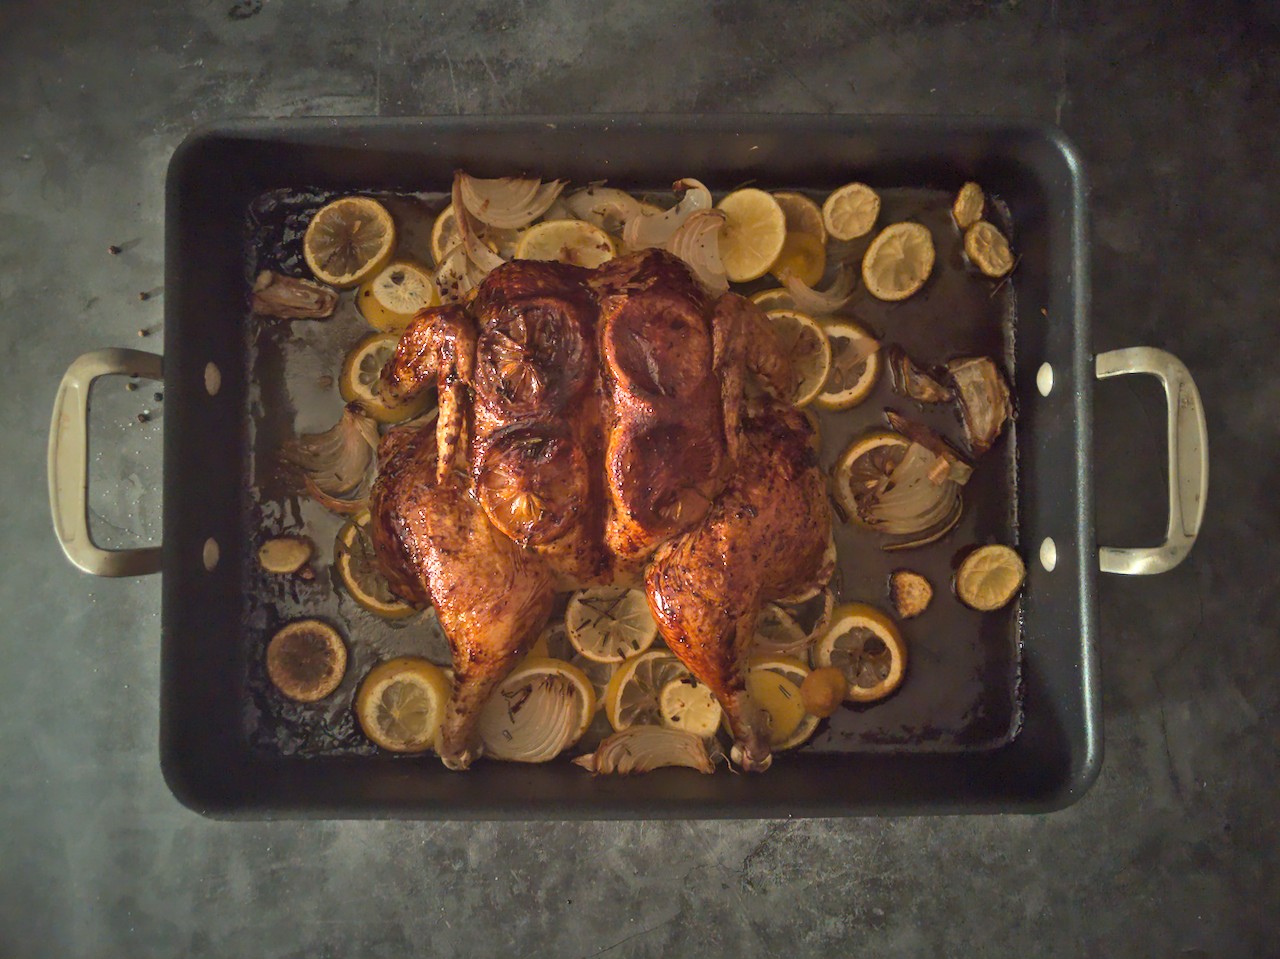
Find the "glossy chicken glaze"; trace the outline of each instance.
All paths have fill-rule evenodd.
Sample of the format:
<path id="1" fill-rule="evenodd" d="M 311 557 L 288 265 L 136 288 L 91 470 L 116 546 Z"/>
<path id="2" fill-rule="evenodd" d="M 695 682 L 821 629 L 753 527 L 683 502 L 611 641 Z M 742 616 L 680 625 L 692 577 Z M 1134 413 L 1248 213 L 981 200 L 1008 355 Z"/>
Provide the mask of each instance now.
<path id="1" fill-rule="evenodd" d="M 555 592 L 593 583 L 643 584 L 669 648 L 719 697 L 733 730 L 736 757 L 747 770 L 770 765 L 767 719 L 748 698 L 743 666 L 761 604 L 827 581 L 833 569 L 822 560 L 831 535 L 825 487 L 809 444 L 810 426 L 799 413 L 761 391 L 790 396 L 792 372 L 759 308 L 734 294 L 711 298 L 677 258 L 655 250 L 616 259 L 595 271 L 555 263 L 516 261 L 491 272 L 466 304 L 423 311 L 408 328 L 382 374 L 383 395 L 404 402 L 435 384 L 441 409 L 435 424 L 394 430 L 383 440 L 372 501 L 376 555 L 393 589 L 412 603 L 433 604 L 452 647 L 456 679 L 439 750 L 447 766 L 464 769 L 479 754 L 473 735 L 480 708 L 545 625 Z"/>

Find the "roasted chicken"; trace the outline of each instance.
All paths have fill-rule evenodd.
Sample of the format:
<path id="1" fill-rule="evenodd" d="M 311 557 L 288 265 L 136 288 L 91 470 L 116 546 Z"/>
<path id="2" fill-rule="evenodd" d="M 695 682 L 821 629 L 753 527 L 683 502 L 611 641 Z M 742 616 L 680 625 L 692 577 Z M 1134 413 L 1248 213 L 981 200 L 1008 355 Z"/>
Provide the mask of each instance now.
<path id="1" fill-rule="evenodd" d="M 809 443 L 810 425 L 787 402 L 794 374 L 759 308 L 732 293 L 711 298 L 680 260 L 654 249 L 616 259 L 593 271 L 550 262 L 514 261 L 491 272 L 466 305 L 433 308 L 417 315 L 382 372 L 381 393 L 392 402 L 407 402 L 433 385 L 440 393 L 435 424 L 395 430 L 382 441 L 372 503 L 377 560 L 393 589 L 411 603 L 433 604 L 453 650 L 455 685 L 440 743 L 441 757 L 450 768 L 465 768 L 479 755 L 474 730 L 481 706 L 544 626 L 556 592 L 591 584 L 644 585 L 662 634 L 672 650 L 721 701 L 733 731 L 735 759 L 747 770 L 762 770 L 770 764 L 768 720 L 745 691 L 745 660 L 761 604 L 826 582 L 833 569 L 823 558 L 832 533 L 824 485 Z"/>

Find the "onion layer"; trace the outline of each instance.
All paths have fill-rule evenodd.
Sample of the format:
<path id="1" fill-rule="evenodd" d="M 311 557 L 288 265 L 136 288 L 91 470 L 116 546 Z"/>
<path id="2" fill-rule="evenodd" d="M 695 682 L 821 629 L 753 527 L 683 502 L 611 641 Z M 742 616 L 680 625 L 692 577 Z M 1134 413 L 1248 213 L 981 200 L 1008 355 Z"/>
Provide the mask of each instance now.
<path id="1" fill-rule="evenodd" d="M 663 246 L 686 219 L 698 211 L 711 209 L 713 205 L 711 193 L 699 180 L 687 178 L 675 182 L 673 189 L 677 192 L 683 191 L 683 195 L 676 206 L 660 214 L 647 214 L 640 212 L 630 218 L 623 227 L 623 239 L 628 248 L 632 250 Z"/>
<path id="2" fill-rule="evenodd" d="M 565 185 L 564 181 L 552 181 L 544 184 L 540 179 L 507 177 L 490 179 L 477 178 L 460 171 L 455 178 L 465 209 L 481 222 L 497 228 L 517 229 L 525 226 L 547 211 L 559 196 Z M 455 211 L 462 208 L 455 197 Z"/>
<path id="3" fill-rule="evenodd" d="M 825 291 L 814 290 L 797 277 L 788 273 L 780 278 L 790 294 L 798 310 L 814 315 L 818 315 L 836 312 L 846 304 L 852 295 L 856 280 L 854 272 L 847 264 L 841 266 L 831 286 Z"/>
<path id="4" fill-rule="evenodd" d="M 589 186 L 563 199 L 568 218 L 577 218 L 588 222 L 612 234 L 619 234 L 627 222 L 643 212 L 640 202 L 623 190 L 600 186 Z"/>
<path id="5" fill-rule="evenodd" d="M 331 316 L 338 302 L 338 293 L 329 287 L 307 280 L 290 277 L 270 271 L 264 270 L 258 274 L 252 288 L 252 310 L 256 314 L 286 319 L 321 319 Z"/>
<path id="6" fill-rule="evenodd" d="M 353 492 L 362 495 L 371 481 L 371 471 L 378 441 L 377 424 L 354 404 L 348 404 L 338 422 L 329 430 L 314 434 L 305 434 L 286 443 L 282 451 L 283 459 L 303 472 L 305 489 L 317 491 L 322 498 L 343 497 Z"/>
<path id="7" fill-rule="evenodd" d="M 728 279 L 721 259 L 719 244 L 721 231 L 725 222 L 725 214 L 716 210 L 700 210 L 689 216 L 677 229 L 666 243 L 667 250 L 684 261 L 707 289 L 715 295 L 728 291 Z"/>
<path id="8" fill-rule="evenodd" d="M 957 395 L 962 419 L 970 449 L 974 456 L 981 456 L 993 445 L 1012 413 L 1012 407 L 1009 388 L 994 361 L 988 357 L 971 357 L 954 360 L 946 365 Z"/>
<path id="9" fill-rule="evenodd" d="M 503 258 L 484 244 L 480 238 L 477 224 L 474 217 L 462 202 L 462 182 L 466 175 L 460 172 L 455 176 L 452 193 L 452 200 L 457 227 L 462 246 L 470 263 L 486 274 L 504 263 Z"/>
<path id="10" fill-rule="evenodd" d="M 574 763 L 596 774 L 614 774 L 623 775 L 643 773 L 661 767 L 688 767 L 707 774 L 714 772 L 715 765 L 703 739 L 686 731 L 655 726 L 636 725 L 611 735 L 603 740 L 595 752 L 576 758 Z"/>

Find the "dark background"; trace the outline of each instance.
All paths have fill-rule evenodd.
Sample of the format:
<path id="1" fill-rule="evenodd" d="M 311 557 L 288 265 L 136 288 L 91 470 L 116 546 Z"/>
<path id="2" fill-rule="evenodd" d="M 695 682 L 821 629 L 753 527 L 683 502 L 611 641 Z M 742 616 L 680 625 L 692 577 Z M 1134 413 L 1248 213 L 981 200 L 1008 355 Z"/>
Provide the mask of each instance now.
<path id="1" fill-rule="evenodd" d="M 1273 954 L 1279 897 L 1276 815 L 1280 530 L 1271 484 L 1278 479 L 1280 211 L 1280 17 L 1274 4 L 920 0 L 829 3 L 462 2 L 219 0 L 208 3 L 0 3 L 0 465 L 8 495 L 0 541 L 0 956 L 798 955 L 1259 956 Z M 43 471 L 49 411 L 59 375 L 82 350 L 116 344 L 160 350 L 163 180 L 171 150 L 198 122 L 242 116 L 556 113 L 620 111 L 986 114 L 1058 122 L 1083 152 L 1091 185 L 1094 348 L 1161 345 L 1189 364 L 1205 400 L 1213 453 L 1208 514 L 1199 544 L 1184 566 L 1153 579 L 1101 577 L 1099 608 L 1108 758 L 1096 787 L 1074 808 L 1044 817 L 629 824 L 213 823 L 181 808 L 163 786 L 157 756 L 159 580 L 94 581 L 67 565 L 51 535 Z M 1157 385 L 1127 378 L 1097 387 L 1098 536 L 1105 543 L 1137 546 L 1157 541 L 1164 525 L 1164 408 Z M 113 386 L 98 390 L 93 434 L 95 531 L 110 546 L 158 538 L 162 401 Z"/>

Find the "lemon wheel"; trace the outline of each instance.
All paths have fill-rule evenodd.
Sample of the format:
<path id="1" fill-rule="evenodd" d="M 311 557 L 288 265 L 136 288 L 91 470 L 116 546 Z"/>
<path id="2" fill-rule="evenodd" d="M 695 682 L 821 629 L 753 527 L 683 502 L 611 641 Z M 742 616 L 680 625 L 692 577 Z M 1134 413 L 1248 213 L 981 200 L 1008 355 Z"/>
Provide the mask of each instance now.
<path id="1" fill-rule="evenodd" d="M 831 626 L 815 645 L 814 654 L 815 663 L 821 667 L 835 667 L 843 672 L 849 684 L 846 700 L 859 703 L 873 702 L 887 697 L 899 687 L 905 675 L 907 660 L 906 647 L 897 625 L 885 614 L 871 606 L 856 603 L 836 608 Z"/>
<path id="2" fill-rule="evenodd" d="M 985 275 L 992 278 L 1002 278 L 1013 269 L 1015 261 L 1007 240 L 996 226 L 984 220 L 980 220 L 966 229 L 964 237 L 964 246 L 966 257 Z"/>
<path id="3" fill-rule="evenodd" d="M 396 232 L 392 216 L 381 203 L 366 197 L 345 197 L 324 206 L 312 218 L 303 237 L 304 260 L 320 281 L 339 288 L 355 287 L 378 272 L 390 259 L 396 243 Z"/>
<path id="4" fill-rule="evenodd" d="M 375 332 L 361 339 L 345 357 L 339 379 L 339 391 L 345 401 L 358 403 L 365 412 L 379 422 L 387 424 L 401 422 L 419 415 L 428 409 L 435 395 L 430 391 L 404 404 L 391 406 L 382 398 L 379 387 L 381 370 L 393 354 L 399 341 L 399 334 L 391 332 Z"/>
<path id="5" fill-rule="evenodd" d="M 704 739 L 714 736 L 721 722 L 722 708 L 709 687 L 699 682 L 690 675 L 667 682 L 659 692 L 659 709 L 662 725 L 668 728 L 683 730 Z"/>
<path id="6" fill-rule="evenodd" d="M 805 407 L 822 392 L 831 368 L 831 347 L 826 334 L 820 324 L 809 315 L 795 310 L 782 309 L 768 311 L 775 334 L 784 353 L 789 359 L 796 374 L 797 384 L 792 400 L 796 407 Z"/>
<path id="7" fill-rule="evenodd" d="M 268 645 L 266 653 L 266 669 L 271 682 L 287 697 L 299 702 L 310 703 L 327 697 L 341 684 L 347 665 L 347 650 L 339 634 L 332 626 L 315 619 L 305 619 L 291 622 L 274 634 Z"/>
<path id="8" fill-rule="evenodd" d="M 728 279 L 733 282 L 745 282 L 757 279 L 769 271 L 782 252 L 787 233 L 784 213 L 777 200 L 764 191 L 752 187 L 732 192 L 722 199 L 717 208 L 726 216 L 720 239 L 720 255 Z"/>
<path id="9" fill-rule="evenodd" d="M 871 231 L 879 214 L 881 203 L 879 195 L 867 185 L 855 182 L 844 185 L 831 193 L 823 204 L 822 215 L 824 226 L 829 235 L 836 240 L 848 241 L 864 236 Z"/>
<path id="10" fill-rule="evenodd" d="M 385 619 L 402 619 L 414 615 L 417 609 L 394 595 L 385 579 L 377 568 L 370 530 L 371 516 L 366 508 L 359 512 L 340 529 L 335 541 L 335 565 L 344 589 L 359 606 Z"/>
<path id="11" fill-rule="evenodd" d="M 601 663 L 617 663 L 646 651 L 656 639 L 658 629 L 643 591 L 616 587 L 593 587 L 574 593 L 566 608 L 565 624 L 569 640 L 575 650 L 587 659 Z"/>
<path id="12" fill-rule="evenodd" d="M 789 191 L 773 192 L 773 197 L 782 209 L 787 232 L 807 234 L 815 238 L 825 247 L 827 240 L 827 234 L 821 209 L 815 201 L 802 194 Z"/>
<path id="13" fill-rule="evenodd" d="M 935 250 L 930 231 L 920 223 L 902 222 L 887 226 L 872 242 L 865 253 L 862 263 L 862 277 L 867 290 L 878 299 L 893 302 L 907 299 L 921 289 L 931 274 L 935 258 Z"/>
<path id="14" fill-rule="evenodd" d="M 541 222 L 524 231 L 515 248 L 515 255 L 517 259 L 551 260 L 588 268 L 595 268 L 615 257 L 617 249 L 613 239 L 601 228 L 582 220 L 561 219 Z"/>
<path id="15" fill-rule="evenodd" d="M 688 670 L 673 654 L 664 650 L 655 650 L 624 661 L 617 669 L 607 687 L 605 697 L 605 711 L 610 724 L 617 732 L 634 725 L 661 724 L 661 697 L 663 689 L 671 682 L 688 677 Z"/>
<path id="16" fill-rule="evenodd" d="M 831 346 L 831 367 L 822 391 L 814 400 L 814 404 L 822 409 L 838 411 L 852 408 L 865 400 L 875 388 L 881 369 L 881 358 L 878 345 L 867 330 L 855 323 L 845 320 L 833 320 L 822 325 Z"/>
<path id="17" fill-rule="evenodd" d="M 1022 586 L 1026 571 L 1022 559 L 1012 548 L 1002 545 L 986 545 L 978 548 L 968 555 L 961 564 L 956 574 L 955 585 L 957 596 L 969 607 L 982 612 L 994 611 L 1007 605 Z"/>
<path id="18" fill-rule="evenodd" d="M 435 264 L 438 268 L 443 264 L 450 249 L 460 242 L 453 205 L 449 204 L 441 213 L 437 215 L 433 224 L 431 234 L 431 249 Z"/>
<path id="19" fill-rule="evenodd" d="M 864 497 L 873 497 L 883 489 L 895 469 L 905 455 L 910 442 L 905 436 L 891 431 L 874 431 L 857 438 L 839 457 L 832 475 L 833 491 L 837 501 L 849 519 L 861 525 L 866 525 L 861 514 L 861 502 Z"/>
<path id="20" fill-rule="evenodd" d="M 378 746 L 389 751 L 407 753 L 421 752 L 434 747 L 443 720 L 451 685 L 443 670 L 425 659 L 414 657 L 400 657 L 375 666 L 366 676 L 357 695 L 355 707 L 357 719 L 366 736 Z"/>
<path id="21" fill-rule="evenodd" d="M 403 330 L 420 310 L 439 305 L 440 297 L 431 273 L 424 267 L 406 260 L 400 260 L 391 263 L 362 284 L 356 294 L 357 307 L 371 326 L 381 331 L 397 332 Z"/>
<path id="22" fill-rule="evenodd" d="M 779 656 L 757 656 L 750 660 L 746 683 L 753 700 L 768 714 L 770 723 L 770 745 L 774 751 L 785 751 L 801 745 L 811 737 L 819 724 L 819 718 L 806 711 L 801 693 L 801 687 L 810 671 L 802 661 L 791 657 Z"/>
<path id="23" fill-rule="evenodd" d="M 502 682 L 483 708 L 478 724 L 478 733 L 487 755 L 499 760 L 530 763 L 548 762 L 578 742 L 589 726 L 596 710 L 596 697 L 591 681 L 583 672 L 568 662 L 551 658 L 526 659 Z"/>
<path id="24" fill-rule="evenodd" d="M 984 211 L 985 203 L 984 193 L 978 183 L 972 182 L 966 182 L 958 192 L 952 207 L 952 215 L 957 225 L 962 231 L 966 230 L 981 219 Z"/>

